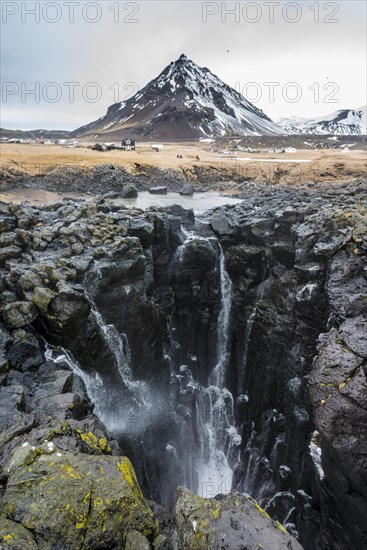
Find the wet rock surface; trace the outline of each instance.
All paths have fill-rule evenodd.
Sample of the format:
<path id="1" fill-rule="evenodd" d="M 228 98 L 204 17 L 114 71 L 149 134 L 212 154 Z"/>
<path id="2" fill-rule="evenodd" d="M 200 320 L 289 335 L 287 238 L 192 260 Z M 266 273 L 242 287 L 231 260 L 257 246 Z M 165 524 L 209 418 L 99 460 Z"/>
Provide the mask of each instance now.
<path id="1" fill-rule="evenodd" d="M 367 418 L 366 363 L 366 318 L 367 276 L 366 187 L 363 183 L 331 187 L 327 190 L 249 189 L 243 204 L 221 207 L 198 218 L 179 207 L 125 210 L 113 195 L 86 201 L 66 200 L 39 207 L 1 203 L 0 244 L 2 250 L 0 392 L 1 401 L 0 474 L 2 489 L 2 544 L 10 548 L 52 548 L 58 539 L 63 548 L 242 548 L 283 548 L 282 543 L 311 550 L 362 548 L 366 545 L 367 489 L 366 466 Z M 175 487 L 180 484 L 199 491 L 196 466 L 208 450 L 200 432 L 208 423 L 203 403 L 209 394 L 214 411 L 221 399 L 232 399 L 237 438 L 229 428 L 221 434 L 227 461 L 234 471 L 232 488 L 255 497 L 265 511 L 299 537 L 299 544 L 241 495 L 234 493 L 223 500 L 203 500 L 183 489 L 176 500 Z M 221 256 L 231 281 L 231 302 L 227 327 L 225 385 L 227 394 L 207 390 L 217 363 L 218 321 L 222 308 Z M 154 514 L 142 497 L 133 470 L 117 467 L 128 463 L 124 453 L 130 458 L 145 496 L 175 510 L 172 516 L 153 506 Z M 69 478 L 78 488 L 70 497 L 62 493 Z M 71 514 L 85 510 L 87 515 L 78 521 Z M 210 486 L 211 497 L 224 488 Z M 58 502 L 43 486 L 59 494 Z M 197 531 L 192 522 L 205 522 Z M 38 509 L 32 508 L 36 491 Z"/>

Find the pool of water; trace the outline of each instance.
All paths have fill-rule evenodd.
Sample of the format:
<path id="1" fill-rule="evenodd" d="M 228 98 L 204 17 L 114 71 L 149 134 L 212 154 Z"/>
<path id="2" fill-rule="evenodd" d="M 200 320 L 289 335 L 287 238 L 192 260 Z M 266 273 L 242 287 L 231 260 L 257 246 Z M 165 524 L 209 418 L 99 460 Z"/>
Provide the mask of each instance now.
<path id="1" fill-rule="evenodd" d="M 170 192 L 165 195 L 155 195 L 145 191 L 143 192 L 139 192 L 138 197 L 134 199 L 117 199 L 114 202 L 122 203 L 122 205 L 145 209 L 151 206 L 158 206 L 156 207 L 169 206 L 175 204 L 181 205 L 184 208 L 188 209 L 192 208 L 196 212 L 200 212 L 220 206 L 225 205 L 237 204 L 242 201 L 240 199 L 233 197 L 227 197 L 213 191 L 201 193 L 196 193 L 192 196 L 183 196 L 178 193 Z"/>
<path id="2" fill-rule="evenodd" d="M 165 195 L 157 195 L 151 194 L 147 191 L 139 192 L 137 199 L 116 199 L 112 202 L 128 207 L 144 209 L 154 206 L 160 207 L 174 204 L 178 204 L 187 209 L 191 208 L 197 213 L 213 208 L 224 205 L 238 204 L 241 200 L 234 197 L 227 197 L 213 191 L 196 193 L 192 196 L 183 196 L 178 193 L 170 192 Z M 62 200 L 66 195 L 42 190 L 24 189 L 0 194 L 0 200 L 5 202 L 20 203 L 26 200 L 32 204 L 47 204 L 58 200 Z M 68 197 L 77 199 L 82 198 L 88 200 L 92 196 L 84 195 L 67 194 Z"/>

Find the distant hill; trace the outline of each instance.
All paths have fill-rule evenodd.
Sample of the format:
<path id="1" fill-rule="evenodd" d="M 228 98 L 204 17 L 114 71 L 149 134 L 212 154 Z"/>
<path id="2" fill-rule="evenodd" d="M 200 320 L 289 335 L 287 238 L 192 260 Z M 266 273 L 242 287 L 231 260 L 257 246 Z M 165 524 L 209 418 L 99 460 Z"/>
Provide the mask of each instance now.
<path id="1" fill-rule="evenodd" d="M 52 130 L 38 129 L 26 131 L 20 130 L 12 130 L 8 129 L 0 128 L 0 138 L 19 139 L 66 139 L 70 137 L 71 132 L 62 130 Z"/>
<path id="2" fill-rule="evenodd" d="M 281 119 L 277 122 L 290 134 L 304 134 L 323 135 L 327 134 L 338 135 L 367 135 L 366 129 L 367 119 L 366 113 L 367 107 L 365 106 L 357 109 L 342 109 L 325 116 L 312 119 L 294 117 Z"/>

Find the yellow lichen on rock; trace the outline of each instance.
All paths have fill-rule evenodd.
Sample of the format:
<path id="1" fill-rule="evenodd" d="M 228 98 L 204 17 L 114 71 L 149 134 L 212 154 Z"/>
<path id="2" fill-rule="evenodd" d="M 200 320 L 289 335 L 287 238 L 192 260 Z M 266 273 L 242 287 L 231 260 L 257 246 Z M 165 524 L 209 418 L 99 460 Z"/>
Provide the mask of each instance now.
<path id="1" fill-rule="evenodd" d="M 97 456 L 63 451 L 62 456 L 57 458 L 57 449 L 55 445 L 52 454 L 37 455 L 30 464 L 21 463 L 10 472 L 9 480 L 4 497 L 4 514 L 7 518 L 31 530 L 44 548 L 62 544 L 63 549 L 72 550 L 82 548 L 86 550 L 98 547 L 106 547 L 110 544 L 117 546 L 122 544 L 125 531 L 133 529 L 153 539 L 158 533 L 158 525 L 153 513 L 144 499 L 131 464 L 127 457 L 114 457 L 101 454 Z"/>
<path id="2" fill-rule="evenodd" d="M 96 435 L 92 432 L 83 432 L 80 428 L 76 432 L 79 438 L 92 450 L 97 454 L 106 453 L 112 453 L 112 449 L 108 444 L 107 438 L 105 437 L 98 439 Z"/>

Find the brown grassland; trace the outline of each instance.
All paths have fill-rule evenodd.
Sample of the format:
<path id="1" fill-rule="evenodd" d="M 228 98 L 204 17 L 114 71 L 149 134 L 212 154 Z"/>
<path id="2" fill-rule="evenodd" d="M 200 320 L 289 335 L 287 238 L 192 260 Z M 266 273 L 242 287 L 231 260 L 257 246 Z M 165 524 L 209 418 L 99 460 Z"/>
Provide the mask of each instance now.
<path id="1" fill-rule="evenodd" d="M 0 145 L 0 154 L 1 168 L 18 169 L 32 176 L 43 175 L 61 165 L 70 165 L 88 168 L 100 164 L 121 164 L 129 171 L 137 174 L 150 166 L 180 170 L 193 179 L 201 168 L 213 174 L 213 183 L 216 175 L 221 175 L 220 179 L 241 181 L 241 179 L 250 178 L 257 181 L 272 183 L 299 184 L 311 181 L 342 181 L 365 176 L 367 172 L 367 154 L 365 149 L 352 150 L 347 154 L 343 154 L 341 149 L 323 149 L 313 150 L 299 149 L 292 153 L 271 153 L 264 148 L 255 153 L 249 153 L 242 151 L 227 154 L 210 151 L 208 144 L 195 143 L 167 143 L 158 153 L 151 148 L 151 144 L 140 143 L 135 151 L 114 150 L 105 152 L 93 151 L 84 144 L 82 148 L 70 148 L 57 145 L 27 144 L 10 144 L 4 143 Z M 176 155 L 182 155 L 182 159 Z"/>

